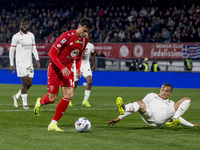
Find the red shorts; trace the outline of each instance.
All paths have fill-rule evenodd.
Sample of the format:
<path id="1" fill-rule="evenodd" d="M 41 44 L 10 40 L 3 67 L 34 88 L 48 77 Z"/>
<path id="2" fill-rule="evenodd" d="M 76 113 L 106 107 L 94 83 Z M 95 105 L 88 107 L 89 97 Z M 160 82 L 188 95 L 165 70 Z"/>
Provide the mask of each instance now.
<path id="1" fill-rule="evenodd" d="M 72 71 L 71 74 L 68 76 L 63 76 L 61 72 L 58 68 L 54 67 L 53 68 L 50 64 L 48 67 L 47 76 L 48 76 L 47 85 L 47 91 L 52 94 L 55 94 L 59 92 L 59 84 L 62 88 L 62 86 L 65 86 L 74 88 L 74 74 Z"/>

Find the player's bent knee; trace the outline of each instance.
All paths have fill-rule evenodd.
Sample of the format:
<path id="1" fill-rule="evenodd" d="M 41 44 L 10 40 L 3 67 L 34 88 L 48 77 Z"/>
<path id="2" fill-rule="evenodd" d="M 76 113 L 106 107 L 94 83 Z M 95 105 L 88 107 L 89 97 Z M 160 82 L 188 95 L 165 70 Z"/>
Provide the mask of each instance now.
<path id="1" fill-rule="evenodd" d="M 138 104 L 140 108 L 144 108 L 145 107 L 146 109 L 145 103 L 142 101 L 136 101 Z"/>
<path id="2" fill-rule="evenodd" d="M 52 97 L 50 97 L 49 100 L 50 101 L 53 103 L 57 100 L 58 97 L 56 96 Z"/>
<path id="3" fill-rule="evenodd" d="M 92 85 L 92 82 L 90 82 L 86 83 L 90 86 Z"/>
<path id="4" fill-rule="evenodd" d="M 68 94 L 66 95 L 62 96 L 65 98 L 72 99 L 73 94 Z"/>

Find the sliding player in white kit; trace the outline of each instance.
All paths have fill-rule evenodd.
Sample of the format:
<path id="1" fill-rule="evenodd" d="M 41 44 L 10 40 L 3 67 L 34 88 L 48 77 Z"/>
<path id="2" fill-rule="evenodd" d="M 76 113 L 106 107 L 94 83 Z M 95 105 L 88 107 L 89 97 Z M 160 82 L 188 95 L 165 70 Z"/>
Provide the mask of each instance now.
<path id="1" fill-rule="evenodd" d="M 118 107 L 121 115 L 114 119 L 106 123 L 110 125 L 112 124 L 113 125 L 125 117 L 126 117 L 138 111 L 140 115 L 146 124 L 150 126 L 157 127 L 163 126 L 165 123 L 168 127 L 180 125 L 179 124 L 190 127 L 198 126 L 198 124 L 193 124 L 187 121 L 181 117 L 187 110 L 189 108 L 191 101 L 191 99 L 187 97 L 181 98 L 178 102 L 174 103 L 173 101 L 168 99 L 171 96 L 173 88 L 169 83 L 166 83 L 162 85 L 160 92 L 160 94 L 152 93 L 146 95 L 142 101 L 137 101 L 133 103 L 130 103 L 124 106 L 123 105 L 123 101 L 121 97 L 117 97 L 116 104 Z"/>
<path id="2" fill-rule="evenodd" d="M 91 91 L 92 83 L 92 72 L 94 72 L 96 67 L 95 60 L 94 49 L 94 45 L 90 43 L 88 43 L 86 47 L 86 51 L 83 53 L 82 57 L 81 68 L 80 70 L 83 76 L 86 80 L 87 81 L 87 85 L 85 91 L 84 99 L 82 103 L 82 105 L 85 105 L 87 107 L 91 107 L 91 106 L 88 100 L 89 100 L 90 95 Z M 76 74 L 74 78 L 75 84 L 75 88 L 77 87 L 79 80 L 76 76 Z M 91 56 L 92 63 L 93 65 L 91 69 L 90 67 L 90 60 L 89 62 L 90 57 Z M 72 106 L 71 100 L 69 105 Z"/>
<path id="3" fill-rule="evenodd" d="M 21 78 L 22 86 L 21 88 L 16 95 L 13 95 L 12 98 L 14 102 L 14 104 L 13 104 L 15 108 L 18 108 L 18 100 L 20 96 L 22 97 L 23 107 L 23 109 L 29 109 L 27 102 L 27 91 L 32 85 L 32 79 L 34 75 L 34 70 L 32 60 L 32 54 L 34 55 L 39 70 L 40 66 L 39 58 L 35 43 L 35 39 L 34 35 L 30 32 L 27 31 L 28 27 L 28 20 L 24 19 L 21 22 L 20 27 L 20 31 L 14 35 L 13 35 L 11 44 L 9 56 L 10 60 L 10 70 L 13 75 L 15 70 L 14 61 L 14 54 L 16 50 L 16 56 L 15 61 L 16 59 L 16 64 L 17 76 Z"/>

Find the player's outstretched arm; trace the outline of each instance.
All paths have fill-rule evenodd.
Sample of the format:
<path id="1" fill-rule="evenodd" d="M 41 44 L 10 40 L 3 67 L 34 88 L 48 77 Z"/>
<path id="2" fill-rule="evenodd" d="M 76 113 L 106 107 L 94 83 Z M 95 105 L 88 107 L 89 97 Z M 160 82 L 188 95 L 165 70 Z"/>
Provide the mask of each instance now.
<path id="1" fill-rule="evenodd" d="M 197 124 L 193 124 L 185 120 L 184 118 L 180 117 L 179 118 L 181 126 L 182 125 L 190 127 L 196 127 L 200 125 Z"/>
<path id="2" fill-rule="evenodd" d="M 108 125 L 113 125 L 121 120 L 117 117 L 118 118 L 116 118 L 112 120 L 107 122 Z"/>

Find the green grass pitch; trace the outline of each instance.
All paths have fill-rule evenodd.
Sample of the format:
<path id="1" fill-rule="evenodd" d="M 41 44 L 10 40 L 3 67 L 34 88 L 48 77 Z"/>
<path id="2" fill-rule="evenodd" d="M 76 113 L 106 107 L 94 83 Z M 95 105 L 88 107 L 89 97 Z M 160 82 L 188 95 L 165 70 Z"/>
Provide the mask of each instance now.
<path id="1" fill-rule="evenodd" d="M 60 91 L 58 99 L 55 104 L 43 106 L 40 117 L 35 117 L 33 111 L 36 98 L 41 97 L 46 93 L 46 86 L 40 85 L 33 85 L 28 92 L 28 103 L 31 110 L 23 110 L 21 98 L 19 100 L 19 108 L 15 109 L 13 106 L 12 95 L 16 93 L 21 86 L 21 85 L 0 84 L 0 150 L 84 150 L 163 150 L 178 150 L 182 149 L 187 150 L 195 150 L 200 149 L 200 127 L 192 128 L 181 126 L 169 128 L 165 126 L 161 128 L 153 128 L 146 125 L 137 113 L 127 117 L 113 126 L 108 126 L 106 123 L 112 119 L 116 118 L 119 114 L 114 102 L 119 95 L 124 99 L 125 103 L 128 103 L 140 100 L 147 94 L 151 92 L 159 93 L 159 88 L 145 88 L 111 87 L 92 87 L 90 102 L 93 106 L 91 108 L 87 108 L 81 105 L 84 94 L 85 87 L 79 86 L 76 90 L 72 101 L 73 107 L 68 107 L 64 115 L 59 122 L 59 127 L 65 131 L 63 133 L 50 131 L 46 130 L 54 114 L 57 105 L 62 96 L 62 92 Z M 189 97 L 192 99 L 192 103 L 188 111 L 182 117 L 193 123 L 200 124 L 200 89 L 174 89 L 173 94 L 170 99 L 177 101 L 183 97 Z M 91 121 L 92 126 L 90 131 L 86 133 L 80 133 L 75 130 L 74 123 L 80 117 L 86 117 Z"/>

